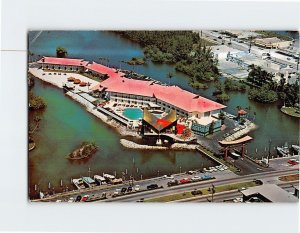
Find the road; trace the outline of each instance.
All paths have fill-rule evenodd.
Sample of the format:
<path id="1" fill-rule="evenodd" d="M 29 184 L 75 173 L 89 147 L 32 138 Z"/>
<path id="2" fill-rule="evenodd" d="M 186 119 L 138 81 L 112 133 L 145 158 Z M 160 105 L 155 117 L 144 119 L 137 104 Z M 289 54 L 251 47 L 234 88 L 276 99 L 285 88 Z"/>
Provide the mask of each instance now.
<path id="1" fill-rule="evenodd" d="M 233 202 L 233 199 L 238 198 L 242 198 L 243 195 L 242 194 L 239 190 L 230 190 L 232 191 L 228 191 L 214 194 L 213 201 L 216 202 Z M 210 196 L 212 195 L 206 195 L 202 196 L 196 197 L 174 201 L 176 202 L 211 202 L 212 197 Z M 292 181 L 294 182 L 284 183 L 279 184 L 277 185 L 288 192 L 292 192 L 294 188 L 293 189 L 293 185 L 296 185 L 300 182 L 298 181 Z"/>
<path id="2" fill-rule="evenodd" d="M 244 176 L 226 179 L 219 179 L 208 181 L 191 183 L 183 185 L 181 185 L 149 191 L 143 192 L 139 192 L 114 198 L 109 198 L 102 201 L 107 202 L 112 202 L 116 201 L 121 202 L 132 202 L 140 200 L 142 198 L 146 199 L 158 197 L 175 193 L 180 192 L 184 192 L 191 191 L 195 189 L 200 189 L 209 187 L 213 183 L 215 186 L 241 182 L 251 181 L 254 179 L 265 179 L 269 178 L 271 179 L 278 176 L 294 174 L 298 172 L 298 168 L 293 168 L 293 169 L 281 171 L 273 171 L 269 172 L 252 174 Z"/>

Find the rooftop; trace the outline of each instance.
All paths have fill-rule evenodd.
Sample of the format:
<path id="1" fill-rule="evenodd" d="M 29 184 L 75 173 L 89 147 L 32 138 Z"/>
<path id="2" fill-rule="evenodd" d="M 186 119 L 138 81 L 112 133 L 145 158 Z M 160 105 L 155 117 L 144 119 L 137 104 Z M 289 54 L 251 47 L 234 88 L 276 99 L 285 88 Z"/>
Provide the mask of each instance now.
<path id="1" fill-rule="evenodd" d="M 119 78 L 123 76 L 125 74 L 121 72 L 119 72 L 115 69 L 99 64 L 95 62 L 91 63 L 93 64 L 87 64 L 85 67 L 90 70 L 97 72 L 97 73 L 106 74 L 110 77 L 113 78 Z"/>
<path id="2" fill-rule="evenodd" d="M 263 196 L 272 202 L 298 202 L 298 199 L 293 195 L 284 190 L 278 186 L 274 184 L 265 184 L 263 185 L 258 186 L 254 187 L 251 187 L 243 191 L 240 191 L 244 194 L 243 195 L 247 196 L 255 194 L 259 194 Z"/>
<path id="3" fill-rule="evenodd" d="M 101 90 L 106 87 L 106 91 L 118 93 L 129 94 L 149 97 L 153 97 L 177 107 L 184 110 L 188 112 L 206 112 L 221 109 L 226 107 L 226 106 L 192 93 L 184 90 L 177 86 L 164 86 L 156 83 L 152 81 L 146 81 L 131 79 L 124 78 L 118 77 L 120 78 L 110 78 L 105 80 L 92 88 L 92 90 Z"/>
<path id="4" fill-rule="evenodd" d="M 79 66 L 85 66 L 89 63 L 88 62 L 83 60 L 84 59 L 63 58 L 51 57 L 43 57 L 37 62 L 40 63 L 49 64 L 58 65 L 62 65 Z"/>
<path id="5" fill-rule="evenodd" d="M 151 113 L 146 109 L 144 109 L 144 118 L 143 116 L 144 121 L 145 121 L 156 129 L 156 130 L 161 131 L 170 125 L 177 120 L 176 113 L 175 109 L 174 111 L 173 109 L 169 114 L 162 118 L 161 119 L 156 117 L 156 116 Z"/>

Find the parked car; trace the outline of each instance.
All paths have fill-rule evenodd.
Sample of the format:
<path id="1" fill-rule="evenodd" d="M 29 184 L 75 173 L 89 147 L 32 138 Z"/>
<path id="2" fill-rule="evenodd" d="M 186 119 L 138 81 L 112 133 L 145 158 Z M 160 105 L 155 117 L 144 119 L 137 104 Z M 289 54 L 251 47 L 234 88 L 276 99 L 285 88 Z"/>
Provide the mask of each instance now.
<path id="1" fill-rule="evenodd" d="M 178 180 L 172 180 L 170 181 L 166 184 L 170 187 L 171 186 L 178 185 L 179 181 L 178 183 Z"/>
<path id="2" fill-rule="evenodd" d="M 121 189 L 121 193 L 124 193 L 128 190 L 126 189 L 128 188 L 124 187 Z"/>
<path id="3" fill-rule="evenodd" d="M 192 181 L 200 181 L 201 179 L 201 177 L 199 176 L 194 176 L 192 179 Z"/>
<path id="4" fill-rule="evenodd" d="M 180 183 L 183 183 L 181 184 L 186 183 L 190 183 L 192 181 L 188 178 L 184 178 L 180 180 Z"/>
<path id="5" fill-rule="evenodd" d="M 150 190 L 157 189 L 158 187 L 158 185 L 156 184 L 151 184 L 147 186 L 147 189 Z"/>
<path id="6" fill-rule="evenodd" d="M 202 191 L 200 190 L 194 190 L 190 193 L 193 195 L 202 195 Z"/>
<path id="7" fill-rule="evenodd" d="M 133 188 L 134 187 L 130 186 L 127 188 L 127 192 L 132 192 Z"/>
<path id="8" fill-rule="evenodd" d="M 288 163 L 293 166 L 293 165 L 297 165 L 299 163 L 294 159 L 290 159 L 289 161 L 288 159 Z"/>
<path id="9" fill-rule="evenodd" d="M 89 195 L 84 195 L 81 200 L 82 201 L 87 201 L 89 197 Z"/>
<path id="10" fill-rule="evenodd" d="M 163 178 L 172 179 L 174 179 L 174 176 L 171 175 L 167 176 L 169 175 L 164 175 Z"/>
<path id="11" fill-rule="evenodd" d="M 80 202 L 82 198 L 81 194 L 80 196 L 79 194 L 76 198 L 75 202 Z"/>
<path id="12" fill-rule="evenodd" d="M 196 173 L 196 171 L 193 171 L 191 170 L 186 173 L 192 175 Z"/>
<path id="13" fill-rule="evenodd" d="M 203 180 L 208 180 L 214 178 L 209 175 L 204 175 L 200 178 Z"/>
<path id="14" fill-rule="evenodd" d="M 135 185 L 134 190 L 136 191 L 140 191 L 140 185 Z"/>

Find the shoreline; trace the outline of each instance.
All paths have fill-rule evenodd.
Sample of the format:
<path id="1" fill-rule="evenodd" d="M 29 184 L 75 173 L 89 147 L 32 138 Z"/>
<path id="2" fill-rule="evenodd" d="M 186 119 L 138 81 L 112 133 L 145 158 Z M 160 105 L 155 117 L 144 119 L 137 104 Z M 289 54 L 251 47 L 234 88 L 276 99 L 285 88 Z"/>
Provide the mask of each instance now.
<path id="1" fill-rule="evenodd" d="M 141 144 L 136 143 L 132 141 L 125 139 L 120 139 L 120 142 L 124 147 L 134 149 L 145 149 L 150 150 L 148 149 L 155 150 L 170 150 L 168 149 L 177 150 L 196 150 L 196 147 L 199 146 L 194 144 L 180 143 L 173 143 L 170 147 L 164 146 L 152 146 Z"/>
<path id="2" fill-rule="evenodd" d="M 299 118 L 300 120 L 300 113 L 291 113 L 287 110 L 291 109 L 295 109 L 294 110 L 296 109 L 293 107 L 283 107 L 285 106 L 281 107 L 280 111 L 285 114 L 292 117 Z"/>

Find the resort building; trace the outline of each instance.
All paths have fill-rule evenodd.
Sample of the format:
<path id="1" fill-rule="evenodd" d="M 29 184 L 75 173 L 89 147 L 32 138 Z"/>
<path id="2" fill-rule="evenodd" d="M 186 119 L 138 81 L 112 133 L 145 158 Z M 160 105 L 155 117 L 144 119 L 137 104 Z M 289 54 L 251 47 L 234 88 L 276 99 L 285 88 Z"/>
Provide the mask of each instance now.
<path id="1" fill-rule="evenodd" d="M 293 43 L 292 41 L 288 41 L 282 40 L 276 37 L 272 37 L 270 38 L 266 38 L 258 39 L 258 38 L 254 40 L 254 43 L 259 46 L 270 49 L 274 48 L 275 49 L 282 48 L 280 49 L 289 47 Z"/>
<path id="2" fill-rule="evenodd" d="M 174 127 L 177 119 L 183 123 L 197 134 L 202 135 L 208 135 L 213 124 L 213 132 L 220 130 L 222 121 L 218 119 L 219 112 L 226 106 L 187 91 L 175 86 L 163 85 L 156 81 L 141 80 L 126 78 L 124 76 L 125 74 L 118 70 L 94 62 L 90 63 L 81 59 L 44 57 L 37 63 L 42 65 L 41 68 L 46 70 L 69 71 L 84 73 L 96 76 L 101 78 L 100 82 L 89 89 L 91 91 L 106 99 L 109 103 L 102 104 L 98 106 L 99 110 L 107 113 L 111 116 L 116 115 L 116 119 L 121 119 L 121 123 L 133 128 L 139 128 L 141 123 L 147 124 L 150 128 L 153 122 L 146 120 L 142 121 L 142 117 L 131 119 L 123 115 L 126 109 L 135 108 L 146 115 L 145 109 L 148 109 L 151 113 L 155 113 L 162 122 L 165 116 L 172 112 L 176 117 L 171 121 Z M 159 130 L 154 126 L 153 131 Z"/>
<path id="3" fill-rule="evenodd" d="M 88 61 L 84 61 L 83 59 L 78 59 L 64 58 L 48 57 L 44 57 L 37 62 L 37 63 L 41 65 L 40 69 L 41 68 L 47 70 L 69 71 L 77 72 L 84 71 L 85 69 L 85 67 L 88 63 Z"/>
<path id="4" fill-rule="evenodd" d="M 146 106 L 153 110 L 161 110 L 167 113 L 174 110 L 179 117 L 189 120 L 189 126 L 196 134 L 203 135 L 209 134 L 209 129 L 212 122 L 214 126 L 214 131 L 220 130 L 221 126 L 221 122 L 218 118 L 218 114 L 220 110 L 226 107 L 226 106 L 184 90 L 176 86 L 172 86 L 162 85 L 154 81 L 147 81 L 131 79 L 120 77 L 107 79 L 91 89 L 94 91 L 98 91 L 105 94 L 107 98 L 117 104 L 121 104 L 124 106 Z"/>

